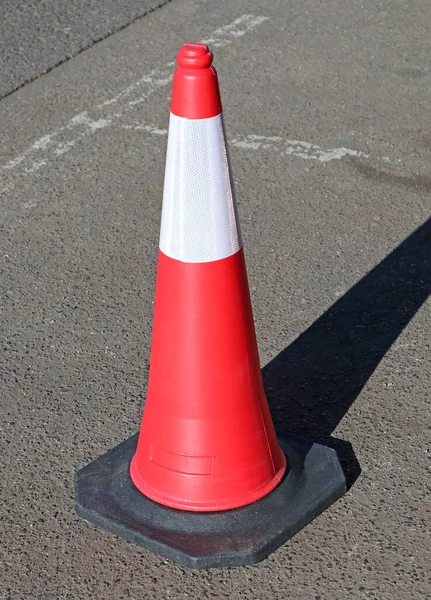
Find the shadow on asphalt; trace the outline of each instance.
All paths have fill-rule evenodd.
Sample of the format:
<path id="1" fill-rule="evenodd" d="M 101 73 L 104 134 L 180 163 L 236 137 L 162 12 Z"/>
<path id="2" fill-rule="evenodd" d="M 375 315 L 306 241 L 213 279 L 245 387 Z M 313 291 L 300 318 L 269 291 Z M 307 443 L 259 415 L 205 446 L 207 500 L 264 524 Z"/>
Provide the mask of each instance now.
<path id="1" fill-rule="evenodd" d="M 348 487 L 352 486 L 360 473 L 360 467 L 350 443 L 330 437 L 332 433 L 355 400 L 385 354 L 396 339 L 431 293 L 431 218 L 415 231 L 390 254 L 355 285 L 290 345 L 277 355 L 262 371 L 264 383 L 274 422 L 277 430 L 308 438 L 335 448 L 345 471 Z"/>

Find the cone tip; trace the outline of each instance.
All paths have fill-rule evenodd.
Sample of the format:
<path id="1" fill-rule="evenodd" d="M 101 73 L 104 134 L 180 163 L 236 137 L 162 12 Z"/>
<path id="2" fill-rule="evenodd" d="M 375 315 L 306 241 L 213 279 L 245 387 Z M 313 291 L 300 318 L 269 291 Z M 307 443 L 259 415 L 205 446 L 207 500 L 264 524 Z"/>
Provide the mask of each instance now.
<path id="1" fill-rule="evenodd" d="M 202 43 L 187 43 L 182 46 L 176 57 L 177 62 L 180 67 L 191 69 L 205 69 L 211 67 L 213 56 L 207 45 Z"/>

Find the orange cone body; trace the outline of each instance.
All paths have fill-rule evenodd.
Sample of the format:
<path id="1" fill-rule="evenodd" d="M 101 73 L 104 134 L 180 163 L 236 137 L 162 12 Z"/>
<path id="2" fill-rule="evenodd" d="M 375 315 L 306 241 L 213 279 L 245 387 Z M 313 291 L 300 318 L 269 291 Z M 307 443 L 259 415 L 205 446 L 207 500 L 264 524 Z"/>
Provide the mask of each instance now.
<path id="1" fill-rule="evenodd" d="M 284 475 L 286 460 L 276 438 L 263 387 L 244 258 L 226 144 L 217 76 L 212 65 L 212 55 L 204 44 L 186 44 L 180 51 L 174 76 L 160 239 L 148 394 L 137 449 L 130 466 L 130 475 L 135 486 L 148 497 L 166 506 L 189 511 L 216 511 L 236 508 L 260 499 L 276 487 Z"/>

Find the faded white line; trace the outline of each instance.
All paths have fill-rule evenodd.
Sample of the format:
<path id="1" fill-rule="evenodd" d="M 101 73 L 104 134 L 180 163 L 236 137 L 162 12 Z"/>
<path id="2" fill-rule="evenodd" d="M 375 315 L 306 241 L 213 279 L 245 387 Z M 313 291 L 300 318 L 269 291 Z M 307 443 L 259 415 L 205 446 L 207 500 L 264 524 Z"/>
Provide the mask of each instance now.
<path id="1" fill-rule="evenodd" d="M 136 91 L 150 84 L 156 88 L 166 85 L 170 83 L 172 76 L 172 71 L 175 66 L 175 62 L 169 62 L 164 68 L 163 70 L 159 69 L 154 70 L 129 86 L 116 96 L 100 104 L 95 107 L 101 109 L 106 106 L 111 106 L 117 103 L 122 102 L 130 96 Z"/>
<path id="2" fill-rule="evenodd" d="M 278 152 L 282 155 L 295 156 L 305 159 L 312 160 L 317 160 L 321 162 L 329 162 L 333 160 L 340 160 L 346 156 L 367 158 L 370 156 L 362 151 L 354 150 L 342 147 L 325 149 L 315 144 L 305 141 L 289 139 L 275 136 L 271 137 L 255 135 L 238 136 L 229 140 L 231 145 L 241 148 L 253 150 L 269 150 Z"/>
<path id="3" fill-rule="evenodd" d="M 285 156 L 294 156 L 308 160 L 317 160 L 324 163 L 335 160 L 339 160 L 347 156 L 359 158 L 369 158 L 370 155 L 362 151 L 350 149 L 344 147 L 336 148 L 329 148 L 325 149 L 318 145 L 306 141 L 296 140 L 274 136 L 261 136 L 252 134 L 247 136 L 238 136 L 229 139 L 229 145 L 243 149 L 255 151 L 260 150 L 273 151 Z M 165 135 L 169 132 L 154 125 L 143 122 L 135 122 L 134 124 L 120 125 L 124 129 L 140 131 L 155 135 Z M 389 160 L 387 156 L 383 160 Z"/>
<path id="4" fill-rule="evenodd" d="M 214 32 L 211 37 L 204 40 L 204 43 L 216 48 L 226 44 L 230 44 L 232 40 L 228 38 L 225 39 L 226 34 L 235 38 L 241 37 L 268 19 L 267 17 L 250 15 L 244 15 L 229 25 Z"/>
<path id="5" fill-rule="evenodd" d="M 139 123 L 141 124 L 131 125 L 122 125 L 122 128 L 140 131 L 144 131 L 151 134 L 158 135 L 167 135 L 168 131 L 167 129 L 162 129 L 153 125 L 149 125 L 144 123 Z"/>
<path id="6" fill-rule="evenodd" d="M 13 188 L 17 179 L 22 176 L 40 169 L 72 149 L 83 138 L 93 135 L 99 131 L 118 122 L 123 116 L 143 102 L 152 94 L 159 89 L 168 86 L 172 80 L 173 62 L 170 62 L 162 68 L 154 70 L 129 86 L 114 97 L 100 104 L 95 105 L 91 112 L 83 112 L 75 116 L 66 124 L 46 134 L 37 140 L 26 150 L 21 154 L 0 167 L 0 192 L 8 192 Z M 263 16 L 243 15 L 231 23 L 214 31 L 205 41 L 214 47 L 219 48 L 228 45 L 268 19 Z M 155 130 L 149 133 L 157 133 Z M 112 113 L 111 107 L 115 108 Z"/>

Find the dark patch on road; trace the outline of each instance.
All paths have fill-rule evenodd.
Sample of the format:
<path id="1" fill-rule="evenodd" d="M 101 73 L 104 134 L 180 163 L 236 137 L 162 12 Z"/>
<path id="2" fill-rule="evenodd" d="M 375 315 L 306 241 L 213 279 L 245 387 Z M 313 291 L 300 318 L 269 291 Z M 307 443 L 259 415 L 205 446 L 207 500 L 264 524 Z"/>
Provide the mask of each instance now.
<path id="1" fill-rule="evenodd" d="M 362 175 L 368 179 L 373 180 L 379 183 L 395 185 L 401 185 L 411 189 L 429 192 L 431 191 L 431 175 L 425 173 L 421 173 L 412 175 L 405 175 L 391 170 L 379 169 L 362 161 L 354 160 L 350 159 L 350 164 Z"/>
<path id="2" fill-rule="evenodd" d="M 431 149 L 431 133 L 421 133 L 418 137 L 417 142 L 423 147 L 427 149 Z"/>
<path id="3" fill-rule="evenodd" d="M 399 69 L 395 72 L 399 75 L 404 78 L 411 79 L 419 79 L 427 76 L 427 71 L 424 70 L 416 67 L 407 67 L 405 68 Z"/>

